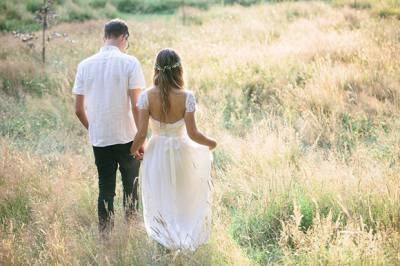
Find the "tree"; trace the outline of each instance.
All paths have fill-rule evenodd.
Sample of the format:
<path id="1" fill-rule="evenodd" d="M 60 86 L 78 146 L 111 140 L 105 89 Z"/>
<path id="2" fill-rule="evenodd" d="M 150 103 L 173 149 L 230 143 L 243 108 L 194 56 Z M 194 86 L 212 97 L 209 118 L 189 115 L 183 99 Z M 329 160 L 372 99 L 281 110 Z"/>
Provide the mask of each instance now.
<path id="1" fill-rule="evenodd" d="M 184 26 L 186 23 L 186 18 L 185 5 L 185 3 L 186 5 L 185 0 L 182 0 L 181 3 L 182 18 L 182 22 Z"/>
<path id="2" fill-rule="evenodd" d="M 51 22 L 55 21 L 56 17 L 56 14 L 53 8 L 53 4 L 54 0 L 43 0 L 43 4 L 40 8 L 36 13 L 36 17 L 38 22 L 42 25 L 42 61 L 44 65 L 46 61 L 46 31 L 49 26 Z"/>

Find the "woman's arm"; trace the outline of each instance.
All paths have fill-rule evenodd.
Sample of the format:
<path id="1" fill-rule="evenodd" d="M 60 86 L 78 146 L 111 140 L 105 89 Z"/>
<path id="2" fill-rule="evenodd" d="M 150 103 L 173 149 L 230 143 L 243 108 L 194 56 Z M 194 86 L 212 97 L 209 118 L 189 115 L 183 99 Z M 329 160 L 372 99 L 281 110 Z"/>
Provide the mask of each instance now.
<path id="1" fill-rule="evenodd" d="M 138 130 L 136 134 L 132 145 L 130 150 L 132 155 L 133 153 L 137 159 L 142 159 L 144 153 L 140 153 L 139 149 L 141 148 L 144 143 L 146 139 L 148 129 L 149 117 L 149 110 L 145 109 L 139 109 L 138 114 Z"/>
<path id="2" fill-rule="evenodd" d="M 195 118 L 195 112 L 186 112 L 184 118 L 188 135 L 192 140 L 202 145 L 208 146 L 211 150 L 215 148 L 217 144 L 217 142 L 213 139 L 206 136 L 197 129 Z"/>

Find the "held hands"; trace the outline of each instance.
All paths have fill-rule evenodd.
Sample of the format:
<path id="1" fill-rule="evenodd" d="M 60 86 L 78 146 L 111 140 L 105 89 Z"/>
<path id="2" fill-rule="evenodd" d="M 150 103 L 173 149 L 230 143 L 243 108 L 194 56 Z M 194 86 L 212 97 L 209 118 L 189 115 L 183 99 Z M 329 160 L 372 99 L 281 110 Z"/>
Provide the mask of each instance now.
<path id="1" fill-rule="evenodd" d="M 134 147 L 132 146 L 130 150 L 131 154 L 135 157 L 136 160 L 143 160 L 144 151 L 144 147 L 142 145 L 138 150 L 134 151 L 132 148 Z"/>

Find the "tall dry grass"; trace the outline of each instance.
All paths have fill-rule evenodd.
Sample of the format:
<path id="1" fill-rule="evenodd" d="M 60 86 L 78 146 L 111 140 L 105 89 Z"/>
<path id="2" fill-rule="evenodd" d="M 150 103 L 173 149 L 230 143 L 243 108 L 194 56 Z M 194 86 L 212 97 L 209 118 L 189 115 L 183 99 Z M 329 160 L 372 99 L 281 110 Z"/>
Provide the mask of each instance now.
<path id="1" fill-rule="evenodd" d="M 129 20 L 132 37 L 130 52 L 139 58 L 150 84 L 154 58 L 158 50 L 164 47 L 173 47 L 180 53 L 184 61 L 187 86 L 196 92 L 200 105 L 198 115 L 200 127 L 218 139 L 220 144 L 214 155 L 214 184 L 213 229 L 211 242 L 193 254 L 167 254 L 146 237 L 140 217 L 134 224 L 125 224 L 121 216 L 121 192 L 119 187 L 116 228 L 110 242 L 99 243 L 96 219 L 97 179 L 91 149 L 85 132 L 73 115 L 71 89 L 77 62 L 98 50 L 101 45 L 102 21 L 58 25 L 52 31 L 68 33 L 66 37 L 52 39 L 49 43 L 49 60 L 45 71 L 40 68 L 40 46 L 29 49 L 9 35 L 2 36 L 0 75 L 3 85 L 0 100 L 1 134 L 0 201 L 0 260 L 6 264 L 125 264 L 231 265 L 272 264 L 395 265 L 400 263 L 400 239 L 399 132 L 400 40 L 399 20 L 382 19 L 367 10 L 331 6 L 317 2 L 298 2 L 244 7 L 214 8 L 206 12 L 192 10 L 190 25 L 182 25 L 179 19 Z"/>

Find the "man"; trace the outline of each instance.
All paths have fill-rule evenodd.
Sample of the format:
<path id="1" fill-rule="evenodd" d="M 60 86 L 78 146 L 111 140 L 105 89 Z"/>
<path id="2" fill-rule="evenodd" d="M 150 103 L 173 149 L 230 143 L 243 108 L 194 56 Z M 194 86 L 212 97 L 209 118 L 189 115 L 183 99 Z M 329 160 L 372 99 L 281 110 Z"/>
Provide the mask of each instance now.
<path id="1" fill-rule="evenodd" d="M 123 191 L 123 203 L 125 210 L 125 215 L 127 219 L 135 213 L 138 199 L 137 190 L 137 177 L 141 158 L 134 158 L 130 153 L 131 144 L 137 130 L 138 118 L 138 111 L 135 104 L 141 91 L 146 85 L 140 63 L 135 57 L 124 53 L 128 43 L 129 32 L 127 24 L 123 20 L 115 19 L 105 24 L 104 31 L 104 45 L 98 53 L 82 61 L 78 66 L 73 92 L 75 96 L 75 108 L 76 114 L 80 121 L 89 131 L 89 135 L 93 150 L 98 173 L 99 183 L 98 209 L 99 229 L 101 233 L 109 233 L 113 226 L 113 202 L 115 194 L 116 176 L 116 171 L 118 167 L 122 177 Z"/>

